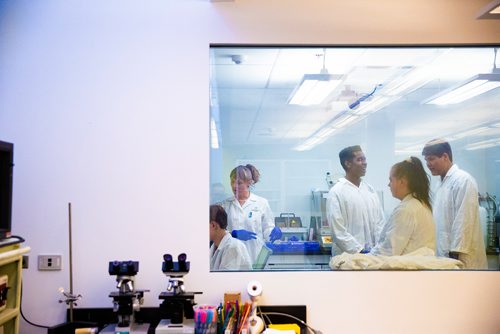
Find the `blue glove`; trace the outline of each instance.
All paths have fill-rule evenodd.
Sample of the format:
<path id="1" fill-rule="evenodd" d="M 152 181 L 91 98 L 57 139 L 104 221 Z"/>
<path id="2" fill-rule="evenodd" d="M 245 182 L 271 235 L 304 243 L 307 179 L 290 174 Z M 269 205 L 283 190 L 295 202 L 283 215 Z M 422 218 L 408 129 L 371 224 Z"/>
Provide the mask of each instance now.
<path id="1" fill-rule="evenodd" d="M 273 241 L 277 240 L 281 239 L 282 235 L 282 232 L 278 226 L 277 226 L 275 227 L 274 227 L 270 234 L 269 239 L 270 237 L 270 242 L 275 242 Z"/>
<path id="2" fill-rule="evenodd" d="M 256 239 L 256 233 L 246 230 L 242 229 L 240 230 L 233 230 L 231 233 L 232 237 L 236 238 L 240 240 L 245 241 L 253 239 Z"/>
<path id="3" fill-rule="evenodd" d="M 363 248 L 360 252 L 361 254 L 365 254 L 370 253 L 371 249 L 367 248 Z"/>

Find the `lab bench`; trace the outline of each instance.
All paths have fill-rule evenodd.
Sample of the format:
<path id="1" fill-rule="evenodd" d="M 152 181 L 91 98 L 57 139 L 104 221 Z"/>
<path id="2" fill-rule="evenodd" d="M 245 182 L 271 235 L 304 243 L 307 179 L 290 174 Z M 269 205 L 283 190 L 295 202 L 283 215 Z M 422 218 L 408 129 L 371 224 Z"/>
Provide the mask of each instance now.
<path id="1" fill-rule="evenodd" d="M 267 270 L 313 270 L 330 270 L 329 263 L 331 255 L 329 254 L 323 254 L 319 253 L 309 254 L 284 253 L 278 254 L 273 253 L 269 258 L 264 269 Z"/>

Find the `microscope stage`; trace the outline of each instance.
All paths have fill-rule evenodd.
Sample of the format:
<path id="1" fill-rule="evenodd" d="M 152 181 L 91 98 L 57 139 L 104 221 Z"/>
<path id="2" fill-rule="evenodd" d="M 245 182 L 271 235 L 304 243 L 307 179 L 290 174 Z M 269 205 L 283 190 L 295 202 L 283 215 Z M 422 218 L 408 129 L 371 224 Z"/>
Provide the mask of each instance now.
<path id="1" fill-rule="evenodd" d="M 98 333 L 120 334 L 148 334 L 149 324 L 133 324 L 132 326 L 128 327 L 117 327 L 117 324 L 112 324 L 106 327 L 101 331 Z"/>
<path id="2" fill-rule="evenodd" d="M 195 332 L 194 328 L 195 328 L 193 319 L 185 319 L 182 324 L 171 324 L 169 319 L 162 319 L 159 323 L 155 330 L 155 334 L 194 334 Z"/>

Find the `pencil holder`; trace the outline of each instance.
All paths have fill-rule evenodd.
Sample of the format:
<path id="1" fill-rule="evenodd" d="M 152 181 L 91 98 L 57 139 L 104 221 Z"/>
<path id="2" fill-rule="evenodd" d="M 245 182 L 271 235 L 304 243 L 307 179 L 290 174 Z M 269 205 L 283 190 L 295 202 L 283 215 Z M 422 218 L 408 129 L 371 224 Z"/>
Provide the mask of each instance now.
<path id="1" fill-rule="evenodd" d="M 195 334 L 217 334 L 217 307 L 209 305 L 200 305 L 198 306 L 194 306 L 194 314 L 195 330 Z"/>

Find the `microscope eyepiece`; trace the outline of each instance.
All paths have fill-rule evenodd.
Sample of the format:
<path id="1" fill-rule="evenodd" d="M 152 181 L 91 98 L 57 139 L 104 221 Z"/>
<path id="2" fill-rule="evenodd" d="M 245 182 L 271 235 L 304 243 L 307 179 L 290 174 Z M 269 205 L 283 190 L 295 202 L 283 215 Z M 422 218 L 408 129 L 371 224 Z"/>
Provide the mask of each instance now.
<path id="1" fill-rule="evenodd" d="M 121 275 L 134 276 L 138 273 L 139 269 L 139 262 L 137 261 L 110 261 L 109 264 L 108 271 L 110 275 Z"/>
<path id="2" fill-rule="evenodd" d="M 186 263 L 187 255 L 184 253 L 182 253 L 178 255 L 178 257 L 179 271 L 183 272 L 188 271 Z"/>
<path id="3" fill-rule="evenodd" d="M 173 268 L 173 258 L 171 254 L 164 254 L 163 258 L 164 260 L 164 265 L 163 263 L 164 269 L 163 271 L 171 271 Z"/>

